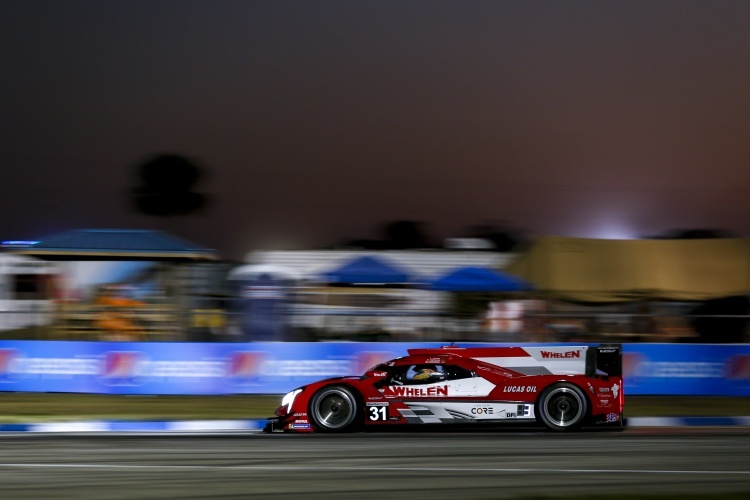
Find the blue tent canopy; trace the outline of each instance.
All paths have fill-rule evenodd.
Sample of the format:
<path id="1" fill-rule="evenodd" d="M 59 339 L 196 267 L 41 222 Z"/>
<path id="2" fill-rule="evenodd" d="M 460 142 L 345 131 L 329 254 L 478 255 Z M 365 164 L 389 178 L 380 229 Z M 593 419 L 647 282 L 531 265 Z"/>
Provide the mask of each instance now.
<path id="1" fill-rule="evenodd" d="M 338 268 L 323 273 L 324 279 L 330 283 L 351 283 L 374 284 L 399 284 L 409 282 L 410 278 L 409 274 L 395 266 L 380 259 L 369 256 L 363 256 L 357 258 Z"/>
<path id="2" fill-rule="evenodd" d="M 532 284 L 518 277 L 505 273 L 487 268 L 477 267 L 464 267 L 452 271 L 427 283 L 427 288 L 440 291 L 469 292 L 506 292 L 527 291 L 533 289 Z"/>

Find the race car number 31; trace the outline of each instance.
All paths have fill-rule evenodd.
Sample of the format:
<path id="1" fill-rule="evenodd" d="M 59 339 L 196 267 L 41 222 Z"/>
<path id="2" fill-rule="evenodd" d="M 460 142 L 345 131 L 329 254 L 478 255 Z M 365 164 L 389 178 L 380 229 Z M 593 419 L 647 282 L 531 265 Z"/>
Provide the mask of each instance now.
<path id="1" fill-rule="evenodd" d="M 388 405 L 377 405 L 371 404 L 367 406 L 368 410 L 368 417 L 370 421 L 388 421 Z"/>

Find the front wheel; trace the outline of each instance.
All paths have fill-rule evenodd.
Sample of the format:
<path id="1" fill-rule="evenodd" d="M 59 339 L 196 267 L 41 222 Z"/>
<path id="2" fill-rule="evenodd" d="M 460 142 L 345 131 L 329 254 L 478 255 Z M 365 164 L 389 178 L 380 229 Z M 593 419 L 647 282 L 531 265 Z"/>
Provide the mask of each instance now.
<path id="1" fill-rule="evenodd" d="M 544 390 L 537 402 L 537 414 L 544 425 L 552 431 L 566 431 L 578 428 L 583 422 L 587 413 L 587 398 L 581 389 L 571 383 L 557 383 Z"/>
<path id="2" fill-rule="evenodd" d="M 343 386 L 334 386 L 321 389 L 313 395 L 310 405 L 309 414 L 312 422 L 318 430 L 329 432 L 342 432 L 355 430 L 362 422 L 361 409 L 357 398 L 352 390 Z"/>

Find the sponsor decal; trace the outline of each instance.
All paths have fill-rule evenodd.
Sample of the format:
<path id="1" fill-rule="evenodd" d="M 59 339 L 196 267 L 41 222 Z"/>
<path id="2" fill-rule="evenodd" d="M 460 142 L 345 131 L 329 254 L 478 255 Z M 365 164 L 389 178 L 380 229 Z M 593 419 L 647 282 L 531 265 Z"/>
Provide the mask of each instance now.
<path id="1" fill-rule="evenodd" d="M 750 379 L 750 355 L 744 354 L 740 354 L 732 357 L 726 362 L 726 378 L 730 380 L 737 380 Z"/>
<path id="2" fill-rule="evenodd" d="M 645 356 L 640 353 L 632 353 L 623 355 L 623 373 L 626 378 L 648 377 L 659 378 L 724 378 L 724 364 L 720 362 L 652 362 Z"/>
<path id="3" fill-rule="evenodd" d="M 298 423 L 293 423 L 289 425 L 289 429 L 310 429 L 310 424 Z"/>
<path id="4" fill-rule="evenodd" d="M 499 369 L 482 366 L 480 365 L 481 366 L 477 366 L 477 369 L 481 371 L 488 371 L 494 374 L 508 378 L 512 378 L 514 376 L 512 373 Z"/>
<path id="5" fill-rule="evenodd" d="M 642 365 L 643 372 L 639 375 L 652 377 L 677 378 L 723 378 L 723 363 L 701 362 L 655 362 Z"/>
<path id="6" fill-rule="evenodd" d="M 471 409 L 471 413 L 477 415 L 489 415 L 494 414 L 494 410 L 492 407 L 488 406 L 478 406 Z M 504 410 L 501 411 L 504 412 Z"/>
<path id="7" fill-rule="evenodd" d="M 612 387 L 612 393 L 616 399 L 618 396 L 619 391 L 620 387 L 619 384 L 614 384 Z"/>
<path id="8" fill-rule="evenodd" d="M 306 360 L 281 360 L 269 359 L 260 363 L 259 371 L 261 376 L 274 377 L 331 377 L 351 375 L 356 372 L 356 362 L 349 360 L 318 360 L 314 359 Z"/>
<path id="9" fill-rule="evenodd" d="M 424 362 L 427 363 L 442 364 L 443 362 L 444 361 L 440 358 L 429 358 Z"/>
<path id="10" fill-rule="evenodd" d="M 221 378 L 226 376 L 226 362 L 222 361 L 186 360 L 152 361 L 147 360 L 142 362 L 142 373 L 150 377 L 167 379 L 178 378 Z"/>
<path id="11" fill-rule="evenodd" d="M 615 422 L 619 421 L 620 416 L 616 413 L 608 413 L 606 419 L 607 417 L 607 422 Z"/>
<path id="12" fill-rule="evenodd" d="M 386 351 L 363 351 L 357 356 L 355 369 L 346 375 L 359 374 L 371 369 L 395 357 L 394 353 Z M 389 366 L 392 366 L 392 363 L 388 363 Z"/>
<path id="13" fill-rule="evenodd" d="M 109 351 L 97 356 L 64 358 L 48 357 L 27 357 L 15 349 L 0 350 L 0 382 L 12 382 L 19 378 L 39 378 L 53 380 L 63 380 L 86 376 L 93 377 L 106 386 L 129 386 L 142 385 L 151 380 L 157 379 L 226 377 L 230 364 L 224 360 L 176 360 L 152 361 L 143 351 Z M 237 368 L 237 373 L 244 373 L 244 369 Z"/>
<path id="14" fill-rule="evenodd" d="M 22 356 L 22 352 L 16 349 L 9 349 L 0 349 L 0 382 L 15 382 L 16 380 L 14 366 L 16 359 Z"/>
<path id="15" fill-rule="evenodd" d="M 592 395 L 593 393 L 594 395 L 595 391 L 591 383 L 587 383 L 588 388 Z"/>
<path id="16" fill-rule="evenodd" d="M 610 392 L 610 388 L 605 387 L 601 387 L 600 389 L 599 387 L 599 392 L 604 393 L 608 393 Z"/>
<path id="17" fill-rule="evenodd" d="M 232 383 L 240 385 L 250 383 L 259 376 L 261 363 L 265 357 L 265 353 L 254 351 L 237 351 L 231 354 L 228 364 L 227 371 L 227 376 Z"/>
<path id="18" fill-rule="evenodd" d="M 366 406 L 389 406 L 390 403 L 388 402 L 366 402 Z"/>
<path id="19" fill-rule="evenodd" d="M 542 358 L 580 358 L 581 353 L 580 350 L 573 350 L 575 351 L 559 352 L 541 351 Z"/>
<path id="20" fill-rule="evenodd" d="M 204 378 L 221 378 L 227 376 L 227 363 L 223 361 L 177 360 L 154 361 L 149 359 L 143 352 L 135 351 L 110 351 L 105 354 L 100 376 L 100 380 L 107 385 L 140 385 L 149 380 L 159 379 Z M 97 362 L 96 372 L 86 372 L 86 374 L 98 374 L 98 360 L 67 360 L 82 362 Z"/>
<path id="21" fill-rule="evenodd" d="M 516 412 L 518 416 L 530 416 L 531 414 L 531 405 L 521 404 L 517 406 L 517 412 Z"/>
<path id="22" fill-rule="evenodd" d="M 144 365 L 146 358 L 142 352 L 134 351 L 110 351 L 105 354 L 100 380 L 108 385 L 138 385 L 143 383 L 144 375 Z"/>
<path id="23" fill-rule="evenodd" d="M 387 376 L 387 372 L 373 372 L 372 375 L 374 377 L 383 377 Z"/>
<path id="24" fill-rule="evenodd" d="M 649 360 L 642 354 L 640 353 L 624 353 L 622 357 L 622 366 L 623 376 L 626 378 L 637 376 L 641 365 Z"/>
<path id="25" fill-rule="evenodd" d="M 11 362 L 8 368 L 11 374 L 21 374 L 28 376 L 42 378 L 67 378 L 78 375 L 99 375 L 101 371 L 101 360 L 96 358 L 35 358 L 19 356 Z"/>
<path id="26" fill-rule="evenodd" d="M 444 386 L 420 387 L 398 386 L 391 386 L 387 387 L 388 391 L 384 393 L 399 397 L 435 397 L 448 396 L 448 385 L 442 385 Z"/>
<path id="27" fill-rule="evenodd" d="M 525 386 L 521 385 L 519 386 L 508 386 L 504 387 L 503 392 L 508 393 L 533 393 L 537 392 L 537 386 Z"/>

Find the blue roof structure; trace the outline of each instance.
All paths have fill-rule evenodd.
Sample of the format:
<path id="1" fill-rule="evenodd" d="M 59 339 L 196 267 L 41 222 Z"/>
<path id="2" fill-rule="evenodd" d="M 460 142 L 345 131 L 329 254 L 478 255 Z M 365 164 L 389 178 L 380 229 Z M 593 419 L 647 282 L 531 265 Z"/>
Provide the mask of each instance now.
<path id="1" fill-rule="evenodd" d="M 323 273 L 324 279 L 330 283 L 345 283 L 350 284 L 354 283 L 363 284 L 401 284 L 409 282 L 410 278 L 409 274 L 395 266 L 375 257 L 368 256 L 364 256 L 355 259 L 336 269 Z"/>
<path id="2" fill-rule="evenodd" d="M 60 260 L 99 259 L 201 260 L 218 260 L 221 256 L 215 251 L 161 231 L 149 230 L 87 229 L 69 231 L 23 245 L 14 242 L 6 247 L 14 253 L 36 256 L 40 258 Z"/>
<path id="3" fill-rule="evenodd" d="M 518 277 L 488 268 L 476 267 L 464 267 L 452 271 L 427 283 L 427 288 L 440 291 L 467 292 L 507 292 L 528 291 L 534 289 L 532 284 Z"/>

